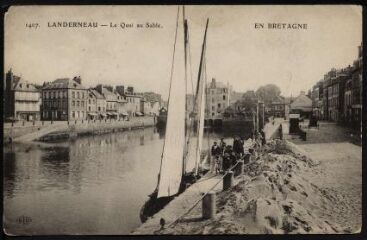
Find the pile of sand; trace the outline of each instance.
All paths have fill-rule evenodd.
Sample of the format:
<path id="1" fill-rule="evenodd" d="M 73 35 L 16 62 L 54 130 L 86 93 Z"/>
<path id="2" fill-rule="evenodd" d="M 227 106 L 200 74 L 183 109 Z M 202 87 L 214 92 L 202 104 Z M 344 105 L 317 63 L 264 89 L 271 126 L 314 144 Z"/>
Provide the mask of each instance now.
<path id="1" fill-rule="evenodd" d="M 255 161 L 245 165 L 245 174 L 240 182 L 232 189 L 217 194 L 217 214 L 215 220 L 203 220 L 198 217 L 189 216 L 172 228 L 161 231 L 162 234 L 247 234 L 288 233 L 292 234 L 299 233 L 343 233 L 349 231 L 343 229 L 329 218 L 324 216 L 325 209 L 333 205 L 332 196 L 312 183 L 312 179 L 307 178 L 305 173 L 312 170 L 319 163 L 307 157 L 294 145 L 284 141 L 270 141 L 261 151 Z"/>

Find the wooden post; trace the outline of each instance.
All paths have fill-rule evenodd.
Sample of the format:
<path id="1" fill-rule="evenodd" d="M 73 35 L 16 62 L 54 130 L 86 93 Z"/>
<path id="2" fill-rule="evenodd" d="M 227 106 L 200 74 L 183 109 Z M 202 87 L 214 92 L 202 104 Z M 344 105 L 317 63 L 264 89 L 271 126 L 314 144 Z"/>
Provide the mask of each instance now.
<path id="1" fill-rule="evenodd" d="M 229 171 L 225 176 L 223 179 L 223 191 L 224 191 L 232 187 L 233 187 L 234 183 L 234 175 L 233 171 Z"/>
<path id="2" fill-rule="evenodd" d="M 202 215 L 203 219 L 211 219 L 215 217 L 216 211 L 216 194 L 213 190 L 206 195 L 204 197 L 202 201 Z"/>
<path id="3" fill-rule="evenodd" d="M 235 169 L 235 176 L 242 175 L 243 175 L 244 171 L 244 162 L 245 161 L 241 160 L 240 161 L 239 160 Z"/>

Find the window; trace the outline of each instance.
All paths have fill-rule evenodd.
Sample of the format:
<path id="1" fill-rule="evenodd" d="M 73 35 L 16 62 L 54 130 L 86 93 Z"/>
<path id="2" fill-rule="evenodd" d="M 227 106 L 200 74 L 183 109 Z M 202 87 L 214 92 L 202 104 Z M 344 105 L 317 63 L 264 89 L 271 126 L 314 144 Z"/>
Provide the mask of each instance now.
<path id="1" fill-rule="evenodd" d="M 84 99 L 84 91 L 82 94 L 82 98 Z"/>
<path id="2" fill-rule="evenodd" d="M 80 96 L 79 92 L 77 92 L 77 93 L 77 97 L 79 100 Z"/>
<path id="3" fill-rule="evenodd" d="M 219 102 L 218 104 L 218 108 L 221 108 L 221 104 Z"/>
<path id="4" fill-rule="evenodd" d="M 213 112 L 212 115 L 213 116 L 216 114 Z"/>
<path id="5" fill-rule="evenodd" d="M 80 102 L 78 100 L 77 102 L 77 107 L 81 106 L 80 105 Z"/>
<path id="6" fill-rule="evenodd" d="M 98 107 L 98 111 L 101 111 L 101 107 Z"/>
<path id="7" fill-rule="evenodd" d="M 213 112 L 215 109 L 215 107 L 213 105 L 212 108 Z"/>
<path id="8" fill-rule="evenodd" d="M 72 91 L 72 98 L 75 98 L 75 93 L 76 92 Z"/>
<path id="9" fill-rule="evenodd" d="M 84 107 L 84 101 L 81 101 L 81 107 Z"/>
<path id="10" fill-rule="evenodd" d="M 64 91 L 64 97 L 67 98 L 67 91 Z"/>
<path id="11" fill-rule="evenodd" d="M 46 98 L 46 92 L 43 92 L 43 98 Z"/>
<path id="12" fill-rule="evenodd" d="M 223 100 L 226 100 L 226 96 L 224 94 L 223 96 Z"/>
<path id="13" fill-rule="evenodd" d="M 54 97 L 54 92 L 51 92 L 51 99 L 55 98 Z"/>
<path id="14" fill-rule="evenodd" d="M 72 111 L 72 117 L 75 118 L 75 111 Z"/>
<path id="15" fill-rule="evenodd" d="M 89 111 L 91 111 L 91 107 L 90 106 L 88 107 Z"/>
<path id="16" fill-rule="evenodd" d="M 78 110 L 77 112 L 77 116 L 79 119 L 80 115 L 80 112 Z"/>
<path id="17" fill-rule="evenodd" d="M 72 106 L 75 106 L 75 101 L 73 99 L 72 104 Z"/>
<path id="18" fill-rule="evenodd" d="M 91 104 L 91 99 L 89 99 L 89 104 Z"/>

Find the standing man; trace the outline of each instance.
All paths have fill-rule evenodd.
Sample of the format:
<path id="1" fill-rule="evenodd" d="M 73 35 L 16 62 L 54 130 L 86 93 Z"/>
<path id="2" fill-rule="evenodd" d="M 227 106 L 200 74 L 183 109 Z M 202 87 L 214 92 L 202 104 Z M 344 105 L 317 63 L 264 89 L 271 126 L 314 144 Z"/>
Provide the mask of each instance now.
<path id="1" fill-rule="evenodd" d="M 218 173 L 219 171 L 219 158 L 221 154 L 221 150 L 219 146 L 218 147 L 217 142 L 214 142 L 212 147 L 211 150 L 212 160 L 211 162 L 212 172 L 216 171 L 214 172 Z"/>
<path id="2" fill-rule="evenodd" d="M 281 123 L 278 130 L 280 139 L 281 141 L 283 138 L 282 125 Z"/>
<path id="3" fill-rule="evenodd" d="M 221 138 L 219 145 L 219 146 L 221 150 L 221 153 L 222 155 L 225 149 L 226 143 L 224 142 L 224 138 Z"/>
<path id="4" fill-rule="evenodd" d="M 265 133 L 263 129 L 262 129 L 260 133 L 261 133 L 262 139 L 262 145 L 265 145 L 266 143 Z"/>

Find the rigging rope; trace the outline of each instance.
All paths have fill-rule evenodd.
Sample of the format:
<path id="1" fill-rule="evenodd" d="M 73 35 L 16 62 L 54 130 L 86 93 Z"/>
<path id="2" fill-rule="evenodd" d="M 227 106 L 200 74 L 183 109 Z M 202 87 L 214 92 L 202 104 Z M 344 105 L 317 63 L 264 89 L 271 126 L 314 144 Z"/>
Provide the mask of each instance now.
<path id="1" fill-rule="evenodd" d="M 202 201 L 205 196 L 211 191 L 221 182 L 222 182 L 223 178 L 227 175 L 228 175 L 229 171 L 225 173 L 216 184 L 212 186 L 209 190 L 200 197 L 188 210 L 177 218 L 171 223 L 166 227 L 170 227 L 178 223 L 179 220 L 185 216 L 194 209 L 197 205 L 198 204 Z M 238 162 L 229 170 L 231 171 L 240 163 Z"/>

